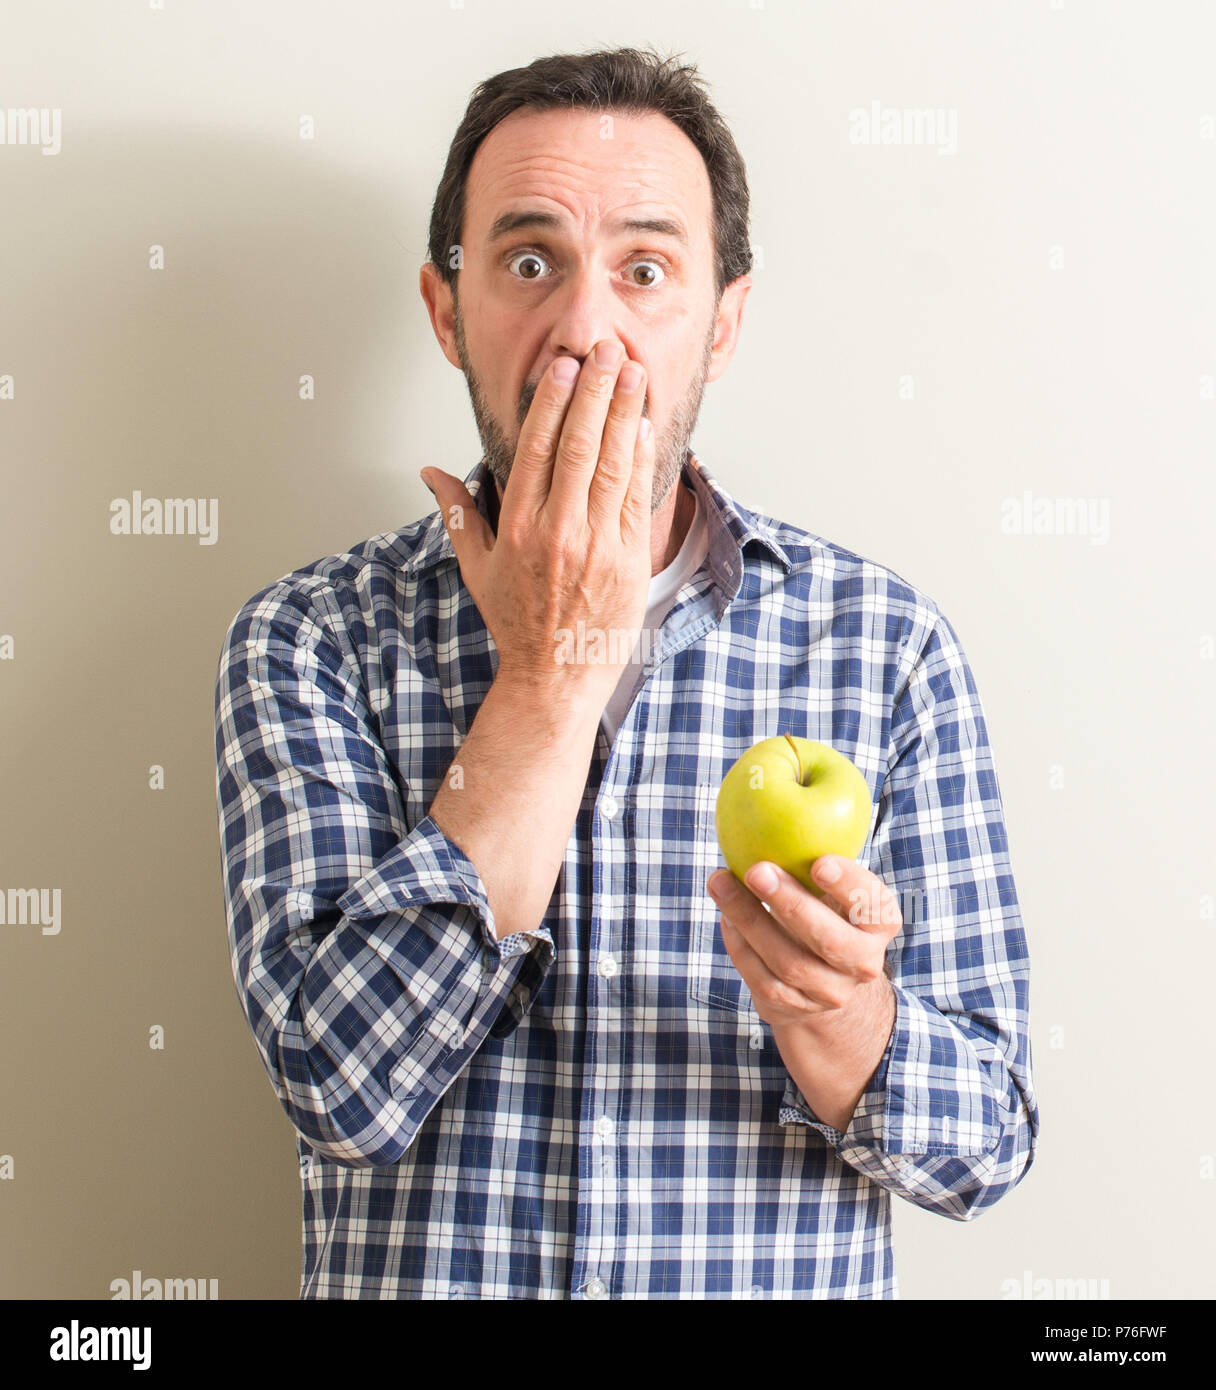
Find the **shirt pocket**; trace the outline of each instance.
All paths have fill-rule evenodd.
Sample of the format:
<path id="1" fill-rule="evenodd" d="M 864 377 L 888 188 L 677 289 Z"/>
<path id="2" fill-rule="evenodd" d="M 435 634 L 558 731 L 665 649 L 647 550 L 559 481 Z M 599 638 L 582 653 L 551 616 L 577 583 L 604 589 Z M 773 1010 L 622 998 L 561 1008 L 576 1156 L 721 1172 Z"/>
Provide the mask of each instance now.
<path id="1" fill-rule="evenodd" d="M 745 1022 L 760 1023 L 750 991 L 726 949 L 720 927 L 720 910 L 704 886 L 715 869 L 726 866 L 716 836 L 715 813 L 718 787 L 700 784 L 695 789 L 694 841 L 692 856 L 694 870 L 689 969 L 691 999 L 713 1010 L 745 1015 Z"/>

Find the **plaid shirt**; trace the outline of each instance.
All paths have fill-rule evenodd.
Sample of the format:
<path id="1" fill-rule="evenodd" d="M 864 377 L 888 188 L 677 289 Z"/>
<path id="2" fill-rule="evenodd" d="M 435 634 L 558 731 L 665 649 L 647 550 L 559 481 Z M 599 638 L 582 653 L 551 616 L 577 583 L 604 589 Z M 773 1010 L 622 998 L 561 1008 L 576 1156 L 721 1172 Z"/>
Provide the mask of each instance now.
<path id="1" fill-rule="evenodd" d="M 958 635 L 932 601 L 891 571 L 808 532 L 741 507 L 690 453 L 684 476 L 708 508 L 709 556 L 678 594 L 614 742 L 600 730 L 565 860 L 542 923 L 499 940 L 479 870 L 427 813 L 497 671 L 497 650 L 463 581 L 439 513 L 288 574 L 247 600 L 226 631 L 216 683 L 217 793 L 231 963 L 240 1002 L 276 1095 L 296 1131 L 302 1183 L 302 1298 L 895 1298 L 890 1195 L 961 1222 L 972 1219 L 1016 1185 L 1033 1161 L 1038 1129 L 1028 1026 L 1028 958 L 985 717 Z M 864 774 L 877 809 L 860 860 L 896 892 L 905 923 L 887 951 L 897 1013 L 885 1053 L 844 1133 L 821 1121 L 792 1079 L 724 945 L 706 879 L 721 862 L 714 827 L 715 793 L 728 767 L 757 740 L 786 732 L 831 744 Z M 483 459 L 465 480 L 484 516 L 489 475 Z"/>

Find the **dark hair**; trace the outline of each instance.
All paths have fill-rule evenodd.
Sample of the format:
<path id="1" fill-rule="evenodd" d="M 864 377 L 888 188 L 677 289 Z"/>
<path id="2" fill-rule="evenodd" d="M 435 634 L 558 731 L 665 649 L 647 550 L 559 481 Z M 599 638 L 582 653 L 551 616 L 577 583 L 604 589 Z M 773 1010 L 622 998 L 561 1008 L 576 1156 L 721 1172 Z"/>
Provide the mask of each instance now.
<path id="1" fill-rule="evenodd" d="M 501 120 L 520 107 L 543 110 L 562 107 L 659 113 L 672 121 L 695 145 L 705 161 L 712 193 L 716 297 L 735 279 L 751 271 L 752 259 L 748 233 L 749 198 L 745 164 L 727 126 L 713 105 L 694 66 L 644 50 L 621 48 L 611 50 L 540 57 L 527 66 L 499 73 L 477 85 L 451 145 L 432 209 L 427 254 L 443 279 L 455 289 L 456 271 L 449 262 L 450 251 L 461 243 L 467 176 L 478 145 Z"/>

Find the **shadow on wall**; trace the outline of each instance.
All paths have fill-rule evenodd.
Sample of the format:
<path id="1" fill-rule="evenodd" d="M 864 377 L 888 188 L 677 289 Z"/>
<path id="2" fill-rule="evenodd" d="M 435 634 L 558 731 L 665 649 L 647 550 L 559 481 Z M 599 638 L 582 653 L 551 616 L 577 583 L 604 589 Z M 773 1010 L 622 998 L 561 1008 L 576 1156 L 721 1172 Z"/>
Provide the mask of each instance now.
<path id="1" fill-rule="evenodd" d="M 462 475 L 478 458 L 463 378 L 440 357 L 416 287 L 433 187 L 388 190 L 331 164 L 307 140 L 270 146 L 214 132 L 99 126 L 69 133 L 53 159 L 32 148 L 5 150 L 6 212 L 1 260 L 8 339 L 0 372 L 14 374 L 15 398 L 0 405 L 7 468 L 2 526 L 6 590 L 0 632 L 14 637 L 14 660 L 5 663 L 6 780 L 27 790 L 4 807 L 5 886 L 61 889 L 59 933 L 8 925 L 0 1007 L 12 1039 L 38 1039 L 6 1089 L 4 1152 L 14 1154 L 20 1194 L 0 1296 L 109 1298 L 111 1281 L 139 1269 L 154 1277 L 218 1278 L 220 1297 L 294 1297 L 298 1289 L 300 1185 L 292 1136 L 241 1017 L 229 967 L 214 793 L 213 685 L 223 631 L 244 599 L 285 572 L 431 511 L 416 470 L 428 460 Z M 111 503 L 141 499 L 219 499 L 214 545 L 202 534 L 112 535 Z M 408 438 L 411 388 L 435 405 L 444 380 L 473 447 L 420 459 Z M 315 379 L 316 399 L 300 401 L 302 375 Z M 163 247 L 164 270 L 149 269 L 154 246 Z"/>

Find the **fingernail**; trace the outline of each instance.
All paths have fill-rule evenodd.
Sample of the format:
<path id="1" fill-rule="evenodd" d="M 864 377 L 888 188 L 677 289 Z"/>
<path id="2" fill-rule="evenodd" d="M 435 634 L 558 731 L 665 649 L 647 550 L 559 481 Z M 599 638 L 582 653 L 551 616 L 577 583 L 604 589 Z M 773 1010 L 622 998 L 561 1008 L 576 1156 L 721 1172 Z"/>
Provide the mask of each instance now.
<path id="1" fill-rule="evenodd" d="M 553 368 L 553 377 L 559 384 L 566 385 L 572 384 L 578 376 L 579 368 L 578 363 L 572 358 L 563 356 L 555 361 Z"/>
<path id="2" fill-rule="evenodd" d="M 712 895 L 719 901 L 724 901 L 731 898 L 737 886 L 733 874 L 719 869 L 710 879 L 707 886 Z"/>
<path id="3" fill-rule="evenodd" d="M 839 863 L 834 859 L 821 859 L 814 865 L 814 876 L 820 883 L 833 883 L 841 877 L 841 869 Z"/>
<path id="4" fill-rule="evenodd" d="M 748 885 L 754 892 L 763 895 L 770 895 L 775 892 L 778 886 L 778 878 L 772 866 L 766 863 L 762 863 L 753 866 L 749 869 L 745 877 Z"/>
<path id="5" fill-rule="evenodd" d="M 419 475 L 424 484 L 432 494 L 434 497 L 434 488 L 428 476 L 427 470 L 421 470 Z"/>
<path id="6" fill-rule="evenodd" d="M 617 384 L 620 391 L 627 393 L 635 391 L 640 383 L 642 374 L 641 368 L 633 363 L 627 363 L 621 370 L 619 374 Z"/>
<path id="7" fill-rule="evenodd" d="M 618 345 L 610 341 L 605 340 L 597 346 L 594 354 L 596 365 L 602 368 L 608 368 L 614 365 L 620 355 L 620 349 Z"/>

